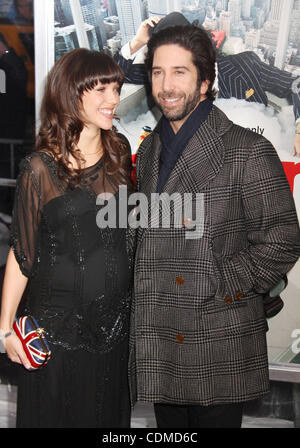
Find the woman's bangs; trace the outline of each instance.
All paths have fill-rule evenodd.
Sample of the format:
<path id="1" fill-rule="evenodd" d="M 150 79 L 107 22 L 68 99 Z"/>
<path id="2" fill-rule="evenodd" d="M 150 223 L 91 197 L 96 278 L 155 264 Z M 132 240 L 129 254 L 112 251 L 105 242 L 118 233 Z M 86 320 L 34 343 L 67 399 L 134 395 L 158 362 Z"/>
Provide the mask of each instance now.
<path id="1" fill-rule="evenodd" d="M 119 86 L 120 90 L 124 81 L 124 75 L 120 67 L 113 61 L 104 54 L 100 54 L 99 60 L 93 62 L 90 67 L 86 67 L 86 71 L 87 75 L 79 87 L 79 92 L 82 93 L 87 90 L 91 90 L 99 84 L 108 84 L 112 82 L 116 82 Z"/>

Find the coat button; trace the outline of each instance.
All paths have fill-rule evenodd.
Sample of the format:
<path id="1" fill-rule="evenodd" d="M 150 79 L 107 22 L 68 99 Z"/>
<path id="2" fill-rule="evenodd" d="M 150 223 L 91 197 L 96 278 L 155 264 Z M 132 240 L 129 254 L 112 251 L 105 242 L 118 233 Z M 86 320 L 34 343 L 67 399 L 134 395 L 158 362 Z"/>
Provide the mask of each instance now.
<path id="1" fill-rule="evenodd" d="M 225 299 L 225 303 L 227 304 L 231 304 L 233 300 L 232 299 L 231 297 L 227 296 Z"/>
<path id="2" fill-rule="evenodd" d="M 237 298 L 235 299 L 239 299 L 243 298 L 243 294 L 241 292 L 237 292 L 235 297 Z"/>
<path id="3" fill-rule="evenodd" d="M 180 334 L 176 335 L 176 341 L 179 343 L 183 343 L 184 339 L 184 335 L 183 334 Z"/>
<path id="4" fill-rule="evenodd" d="M 183 217 L 182 222 L 185 227 L 189 227 L 194 224 L 193 223 L 193 222 L 191 218 L 187 217 Z"/>
<path id="5" fill-rule="evenodd" d="M 176 278 L 176 284 L 180 285 L 184 284 L 184 278 L 180 276 L 179 276 L 177 277 Z"/>

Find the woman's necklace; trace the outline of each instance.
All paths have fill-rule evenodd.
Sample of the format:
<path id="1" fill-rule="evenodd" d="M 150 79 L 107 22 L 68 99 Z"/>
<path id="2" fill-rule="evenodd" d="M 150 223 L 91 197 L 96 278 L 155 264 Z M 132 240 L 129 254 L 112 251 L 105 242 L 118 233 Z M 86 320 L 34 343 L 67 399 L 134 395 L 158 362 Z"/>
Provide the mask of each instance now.
<path id="1" fill-rule="evenodd" d="M 98 151 L 91 153 L 85 153 L 82 151 L 81 150 L 82 153 L 85 157 L 95 155 L 101 152 L 101 149 L 98 150 Z"/>
<path id="2" fill-rule="evenodd" d="M 76 147 L 76 150 L 80 151 L 80 153 L 81 153 L 86 157 L 98 154 L 99 153 L 102 151 L 102 147 L 97 150 L 96 152 L 90 153 L 86 153 L 80 149 L 81 148 Z"/>

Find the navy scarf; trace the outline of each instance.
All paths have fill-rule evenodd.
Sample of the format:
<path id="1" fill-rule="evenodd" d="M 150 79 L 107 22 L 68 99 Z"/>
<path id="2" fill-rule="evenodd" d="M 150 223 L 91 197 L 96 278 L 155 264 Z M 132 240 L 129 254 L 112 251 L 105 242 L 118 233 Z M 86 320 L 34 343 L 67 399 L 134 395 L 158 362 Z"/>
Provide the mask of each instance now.
<path id="1" fill-rule="evenodd" d="M 209 98 L 200 103 L 184 123 L 178 132 L 175 134 L 168 120 L 163 116 L 162 121 L 160 136 L 162 144 L 162 148 L 160 158 L 160 169 L 157 187 L 157 192 L 160 193 L 167 181 L 171 172 L 184 149 L 187 145 L 189 140 L 195 133 L 203 121 L 205 121 L 212 108 L 213 102 Z"/>

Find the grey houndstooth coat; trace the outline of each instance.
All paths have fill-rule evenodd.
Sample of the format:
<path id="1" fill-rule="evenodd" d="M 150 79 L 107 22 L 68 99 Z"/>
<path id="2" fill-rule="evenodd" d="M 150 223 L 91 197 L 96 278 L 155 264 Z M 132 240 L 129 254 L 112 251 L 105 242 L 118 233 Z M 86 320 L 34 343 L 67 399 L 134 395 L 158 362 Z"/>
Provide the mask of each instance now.
<path id="1" fill-rule="evenodd" d="M 162 192 L 177 193 L 202 193 L 204 200 L 203 221 L 200 238 L 192 239 L 185 237 L 192 229 L 184 226 L 192 223 L 183 216 L 181 227 L 172 226 L 168 228 L 139 228 L 135 269 L 135 280 L 130 341 L 130 379 L 133 400 L 166 403 L 208 405 L 244 401 L 256 398 L 267 392 L 269 387 L 266 339 L 266 322 L 261 294 L 277 283 L 285 272 L 289 271 L 300 255 L 299 226 L 292 196 L 279 159 L 272 145 L 264 138 L 233 123 L 214 105 L 211 113 L 192 138 L 177 162 Z M 150 194 L 156 191 L 161 145 L 159 136 L 160 122 L 155 129 L 143 142 L 138 152 L 137 163 L 137 188 L 148 197 L 150 205 Z"/>

